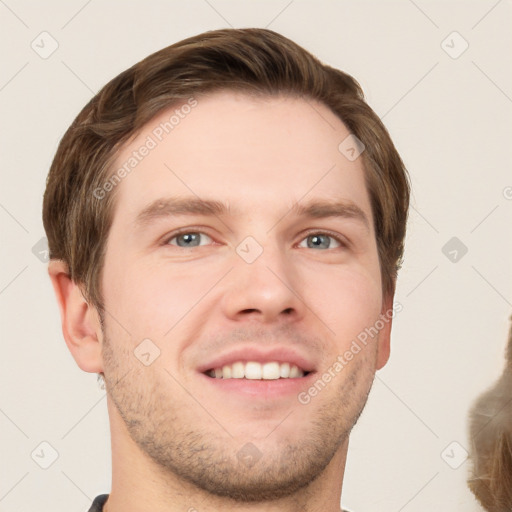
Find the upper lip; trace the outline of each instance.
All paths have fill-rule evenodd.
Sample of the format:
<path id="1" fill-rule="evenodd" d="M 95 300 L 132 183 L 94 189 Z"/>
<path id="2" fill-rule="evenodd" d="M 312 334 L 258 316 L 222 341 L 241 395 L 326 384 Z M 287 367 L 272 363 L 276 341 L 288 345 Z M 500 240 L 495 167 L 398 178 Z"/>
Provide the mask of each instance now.
<path id="1" fill-rule="evenodd" d="M 277 346 L 270 349 L 265 349 L 258 347 L 243 346 L 217 356 L 213 359 L 199 366 L 198 371 L 203 373 L 209 370 L 217 368 L 221 368 L 226 365 L 230 365 L 239 361 L 251 361 L 263 363 L 270 362 L 288 363 L 293 364 L 304 371 L 309 372 L 314 371 L 315 367 L 313 362 L 293 349 L 283 346 Z"/>

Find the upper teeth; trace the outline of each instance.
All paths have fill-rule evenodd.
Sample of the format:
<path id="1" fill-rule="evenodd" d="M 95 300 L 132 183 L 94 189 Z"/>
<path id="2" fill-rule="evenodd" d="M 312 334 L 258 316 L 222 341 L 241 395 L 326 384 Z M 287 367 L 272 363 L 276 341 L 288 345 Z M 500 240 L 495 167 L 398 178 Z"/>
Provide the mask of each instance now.
<path id="1" fill-rule="evenodd" d="M 247 362 L 236 362 L 230 365 L 226 365 L 220 368 L 216 368 L 207 372 L 210 377 L 227 379 L 234 378 L 242 378 L 258 380 L 273 380 L 281 378 L 296 378 L 304 376 L 304 371 L 295 365 L 289 363 L 269 362 L 262 364 L 258 362 L 251 361 Z"/>

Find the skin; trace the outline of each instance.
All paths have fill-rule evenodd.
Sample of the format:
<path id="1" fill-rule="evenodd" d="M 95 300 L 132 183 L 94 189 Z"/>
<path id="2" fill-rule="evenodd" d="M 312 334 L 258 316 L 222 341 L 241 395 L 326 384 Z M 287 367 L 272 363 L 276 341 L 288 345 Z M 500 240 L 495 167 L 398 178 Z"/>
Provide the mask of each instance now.
<path id="1" fill-rule="evenodd" d="M 392 296 L 383 296 L 374 225 L 361 157 L 351 163 L 337 148 L 349 134 L 344 124 L 323 104 L 285 96 L 255 99 L 243 94 L 223 91 L 199 97 L 197 106 L 116 186 L 117 202 L 108 241 L 101 283 L 106 311 L 103 330 L 97 310 L 85 301 L 79 286 L 70 280 L 64 262 L 51 261 L 48 268 L 61 310 L 64 339 L 78 365 L 85 372 L 104 372 L 112 440 L 112 490 L 105 508 L 106 512 L 173 511 L 339 511 L 349 434 L 364 407 L 376 372 L 387 363 L 390 349 L 391 320 L 308 404 L 300 404 L 295 394 L 265 399 L 221 392 L 197 373 L 198 365 L 233 347 L 287 345 L 295 348 L 312 360 L 319 376 L 347 350 L 358 334 L 392 308 Z M 141 227 L 135 224 L 136 215 L 154 199 L 171 196 L 213 199 L 228 203 L 231 211 L 221 215 L 180 215 L 164 217 Z M 356 219 L 343 217 L 313 218 L 293 216 L 290 208 L 297 202 L 340 199 L 355 203 L 368 215 L 369 229 Z M 169 119 L 169 111 L 159 114 L 119 153 L 116 165 L 121 166 L 160 122 Z M 149 339 L 160 351 L 159 357 L 146 367 L 133 353 L 143 339 Z M 247 263 L 235 250 L 250 235 L 264 251 L 253 263 Z M 185 240 L 172 237 L 182 227 L 189 233 L 205 232 L 198 247 L 180 247 Z M 249 442 L 257 448 L 260 457 L 253 465 L 241 463 L 239 452 Z M 308 245 L 312 235 L 327 231 L 321 247 Z M 329 235 L 336 235 L 347 245 L 339 245 Z"/>

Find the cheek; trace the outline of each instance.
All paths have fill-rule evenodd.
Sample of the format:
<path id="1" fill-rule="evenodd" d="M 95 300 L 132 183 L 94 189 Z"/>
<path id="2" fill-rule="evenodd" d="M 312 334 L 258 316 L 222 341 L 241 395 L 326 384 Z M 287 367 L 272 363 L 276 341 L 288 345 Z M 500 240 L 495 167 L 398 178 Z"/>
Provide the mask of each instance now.
<path id="1" fill-rule="evenodd" d="M 167 261 L 148 258 L 147 262 L 121 261 L 117 260 L 115 265 L 110 266 L 105 274 L 109 277 L 104 283 L 104 291 L 106 307 L 135 339 L 151 338 L 160 339 L 191 312 L 195 306 L 199 304 L 223 274 L 222 269 L 216 269 L 212 264 L 196 265 L 178 264 Z"/>
<path id="2" fill-rule="evenodd" d="M 379 270 L 378 265 L 367 266 L 351 265 L 337 267 L 333 266 L 316 267 L 314 275 L 311 275 L 311 269 L 303 273 L 303 282 L 306 283 L 304 299 L 314 312 L 327 328 L 338 350 L 350 345 L 351 341 L 366 328 L 374 324 L 379 317 L 382 305 L 382 293 Z"/>

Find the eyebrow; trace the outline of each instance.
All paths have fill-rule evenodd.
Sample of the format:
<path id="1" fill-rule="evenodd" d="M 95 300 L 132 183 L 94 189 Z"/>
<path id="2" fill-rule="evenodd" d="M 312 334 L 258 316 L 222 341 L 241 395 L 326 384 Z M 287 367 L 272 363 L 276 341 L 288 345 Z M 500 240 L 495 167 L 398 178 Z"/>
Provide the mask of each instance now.
<path id="1" fill-rule="evenodd" d="M 230 206 L 220 201 L 203 199 L 192 197 L 182 198 L 174 197 L 160 198 L 152 202 L 136 215 L 135 225 L 143 227 L 161 218 L 186 215 L 191 216 L 196 215 L 219 216 L 233 213 Z M 351 201 L 338 201 L 314 200 L 304 204 L 294 203 L 286 215 L 291 214 L 295 216 L 319 219 L 322 218 L 335 217 L 353 219 L 363 224 L 367 231 L 370 231 L 370 222 L 366 214 L 361 208 Z"/>

